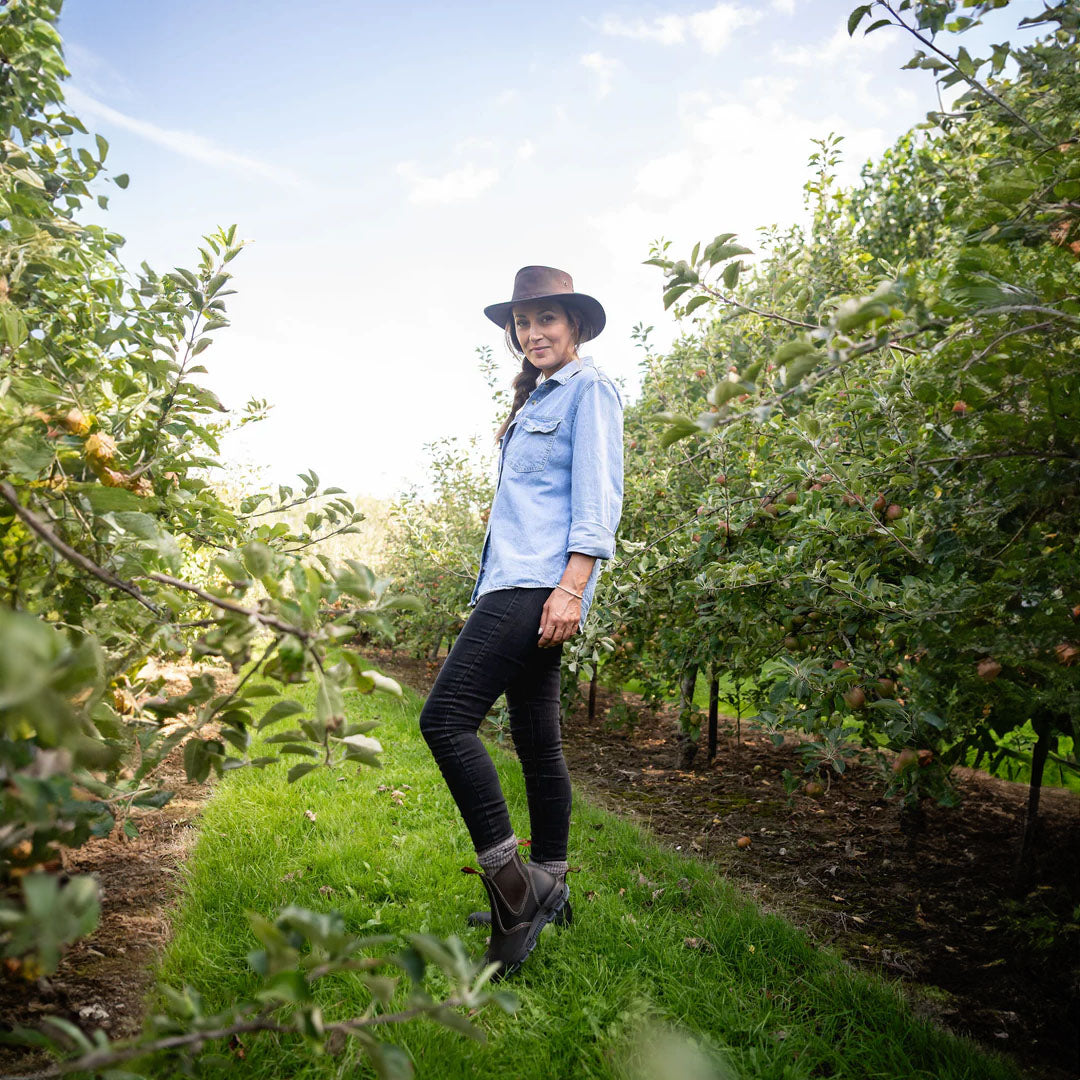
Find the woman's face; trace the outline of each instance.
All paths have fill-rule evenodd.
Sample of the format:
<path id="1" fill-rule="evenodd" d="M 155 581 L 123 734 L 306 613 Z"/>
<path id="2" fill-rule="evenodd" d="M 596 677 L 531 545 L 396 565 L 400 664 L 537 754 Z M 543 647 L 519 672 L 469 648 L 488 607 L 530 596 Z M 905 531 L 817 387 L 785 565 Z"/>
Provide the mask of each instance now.
<path id="1" fill-rule="evenodd" d="M 546 378 L 574 359 L 576 354 L 575 331 L 564 307 L 556 301 L 524 302 L 513 306 L 513 319 L 518 342 L 530 362 L 542 371 Z"/>

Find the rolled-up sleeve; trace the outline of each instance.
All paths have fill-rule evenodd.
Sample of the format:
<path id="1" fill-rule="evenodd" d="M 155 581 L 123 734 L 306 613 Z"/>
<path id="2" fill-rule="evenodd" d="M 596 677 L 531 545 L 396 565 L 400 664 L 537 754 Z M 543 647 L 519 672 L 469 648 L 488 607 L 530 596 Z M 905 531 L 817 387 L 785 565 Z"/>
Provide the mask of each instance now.
<path id="1" fill-rule="evenodd" d="M 615 536 L 621 515 L 623 494 L 623 409 L 617 389 L 607 379 L 597 379 L 582 393 L 574 418 L 572 435 L 573 447 L 571 478 L 571 520 L 566 553 L 577 552 L 606 560 L 614 557 Z"/>

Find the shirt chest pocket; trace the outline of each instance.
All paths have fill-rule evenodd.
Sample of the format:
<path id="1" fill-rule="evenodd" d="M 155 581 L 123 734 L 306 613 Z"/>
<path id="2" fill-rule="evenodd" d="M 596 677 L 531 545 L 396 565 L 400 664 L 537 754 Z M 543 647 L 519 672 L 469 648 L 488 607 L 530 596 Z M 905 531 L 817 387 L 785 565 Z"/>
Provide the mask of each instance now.
<path id="1" fill-rule="evenodd" d="M 547 465 L 562 417 L 527 416 L 521 419 L 517 425 L 518 429 L 511 437 L 507 452 L 507 463 L 517 473 L 542 471 Z"/>

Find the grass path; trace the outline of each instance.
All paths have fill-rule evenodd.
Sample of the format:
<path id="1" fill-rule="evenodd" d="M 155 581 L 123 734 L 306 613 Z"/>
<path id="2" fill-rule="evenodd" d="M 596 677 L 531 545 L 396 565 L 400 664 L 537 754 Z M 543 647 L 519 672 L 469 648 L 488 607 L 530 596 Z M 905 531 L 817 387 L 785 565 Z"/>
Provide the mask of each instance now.
<path id="1" fill-rule="evenodd" d="M 427 1021 L 386 1034 L 412 1056 L 419 1078 L 569 1078 L 659 1076 L 653 1064 L 636 1073 L 631 1063 L 656 1047 L 657 1024 L 690 1032 L 720 1078 L 800 1080 L 820 1077 L 911 1080 L 1002 1080 L 1018 1076 L 1010 1066 L 918 1020 L 889 985 L 853 972 L 782 919 L 761 914 L 709 867 L 661 847 L 637 827 L 575 797 L 571 837 L 573 929 L 547 928 L 522 972 L 506 984 L 521 1001 L 513 1017 L 492 1008 L 478 1018 L 489 1039 L 481 1045 Z M 172 940 L 158 972 L 167 982 L 196 986 L 213 1009 L 253 986 L 244 955 L 255 946 L 244 913 L 250 909 L 271 917 L 287 903 L 342 912 L 350 929 L 397 933 L 419 930 L 446 937 L 457 933 L 479 957 L 485 935 L 464 925 L 466 912 L 487 903 L 481 884 L 459 870 L 474 861 L 466 830 L 418 731 L 419 697 L 406 689 L 405 699 L 348 695 L 350 716 L 381 719 L 385 769 L 311 774 L 288 786 L 280 766 L 228 774 L 202 814 L 200 837 L 189 860 Z M 373 1076 L 351 1046 L 337 1057 L 317 1057 L 294 1036 L 253 1039 L 228 1067 L 231 1078 Z M 521 771 L 512 755 L 492 746 L 519 837 L 529 834 Z M 360 986 L 340 976 L 324 993 L 328 1020 L 361 1013 L 368 1001 Z M 690 1080 L 689 1066 L 677 1066 L 670 1076 Z"/>

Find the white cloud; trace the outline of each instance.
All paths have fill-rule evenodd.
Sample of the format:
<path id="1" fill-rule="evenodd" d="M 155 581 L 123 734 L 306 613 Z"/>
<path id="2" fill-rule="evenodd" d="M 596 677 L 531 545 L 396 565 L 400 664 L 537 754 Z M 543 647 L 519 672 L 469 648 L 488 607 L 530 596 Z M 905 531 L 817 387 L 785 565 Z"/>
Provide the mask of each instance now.
<path id="1" fill-rule="evenodd" d="M 853 37 L 848 34 L 846 26 L 840 24 L 829 37 L 810 44 L 791 46 L 775 42 L 772 48 L 772 55 L 775 60 L 801 68 L 831 68 L 842 61 L 859 61 L 869 52 L 878 53 L 887 48 L 891 41 L 888 35 L 880 33 L 864 37 Z"/>
<path id="2" fill-rule="evenodd" d="M 844 160 L 838 171 L 841 184 L 853 182 L 864 159 L 881 151 L 888 140 L 884 131 L 872 126 L 857 127 L 849 117 L 816 111 L 813 101 L 799 98 L 800 82 L 792 78 L 758 77 L 741 81 L 736 88 L 722 95 L 697 91 L 680 96 L 672 145 L 655 157 L 643 159 L 636 170 L 634 190 L 589 221 L 611 266 L 629 266 L 641 260 L 646 242 L 666 236 L 682 258 L 696 240 L 707 240 L 721 231 L 736 231 L 745 246 L 757 249 L 756 228 L 772 224 L 786 226 L 803 218 L 801 182 L 808 176 L 806 162 L 813 148 L 810 140 L 834 130 L 844 133 Z"/>
<path id="3" fill-rule="evenodd" d="M 691 178 L 694 162 L 691 152 L 684 150 L 674 152 L 651 160 L 639 169 L 635 181 L 635 191 L 640 194 L 655 198 L 676 199 Z"/>
<path id="4" fill-rule="evenodd" d="M 915 102 L 914 94 L 905 88 L 892 88 L 887 97 L 875 92 L 874 84 L 882 69 L 881 53 L 895 43 L 895 38 L 882 33 L 872 35 L 867 38 L 849 36 L 845 23 L 840 23 L 829 36 L 810 43 L 795 45 L 778 42 L 773 44 L 771 54 L 774 61 L 805 72 L 808 78 L 823 70 L 830 71 L 834 89 L 860 109 L 882 117 L 894 114 L 898 103 L 908 107 Z"/>
<path id="5" fill-rule="evenodd" d="M 688 40 L 694 40 L 709 54 L 719 54 L 727 45 L 736 29 L 756 23 L 762 16 L 761 12 L 722 0 L 712 8 L 686 15 L 666 14 L 647 20 L 640 18 L 629 20 L 619 16 L 606 16 L 599 27 L 604 34 L 640 40 L 651 40 L 666 45 L 682 44 Z"/>
<path id="6" fill-rule="evenodd" d="M 663 15 L 648 21 L 640 18 L 627 20 L 619 16 L 608 16 L 603 19 L 600 29 L 605 34 L 639 40 L 653 40 L 665 45 L 680 44 L 684 42 L 686 17 L 678 15 Z"/>
<path id="7" fill-rule="evenodd" d="M 604 56 L 600 51 L 581 55 L 580 63 L 594 74 L 596 90 L 599 97 L 606 97 L 612 89 L 614 73 L 618 66 L 618 60 Z"/>
<path id="8" fill-rule="evenodd" d="M 525 140 L 519 144 L 516 150 L 516 158 L 520 161 L 527 161 L 533 157 L 536 149 L 534 143 L 530 140 Z"/>
<path id="9" fill-rule="evenodd" d="M 88 92 L 100 98 L 134 100 L 137 96 L 130 82 L 125 76 L 98 54 L 74 41 L 64 41 L 64 60 L 74 80 L 78 83 L 87 87 Z"/>
<path id="10" fill-rule="evenodd" d="M 182 156 L 214 166 L 234 169 L 255 174 L 287 187 L 300 187 L 302 182 L 296 174 L 275 164 L 235 152 L 193 132 L 167 128 L 130 116 L 111 107 L 73 86 L 68 86 L 65 91 L 66 100 L 75 112 L 96 117 L 102 122 L 121 128 L 162 146 Z"/>
<path id="11" fill-rule="evenodd" d="M 771 7 L 775 10 L 783 14 L 793 14 L 795 10 L 795 0 L 771 0 Z"/>
<path id="12" fill-rule="evenodd" d="M 470 163 L 437 176 L 423 175 L 414 161 L 405 161 L 398 164 L 396 173 L 409 184 L 408 200 L 417 204 L 447 204 L 469 200 L 475 198 L 498 182 L 500 175 L 498 169 L 478 167 Z"/>
<path id="13" fill-rule="evenodd" d="M 500 107 L 505 107 L 517 103 L 521 97 L 520 91 L 515 88 L 507 88 L 495 96 L 494 103 Z"/>
<path id="14" fill-rule="evenodd" d="M 479 150 L 480 151 L 494 150 L 496 146 L 495 141 L 489 137 L 475 136 L 467 136 L 457 142 L 454 146 L 455 153 L 459 154 L 463 154 Z"/>

